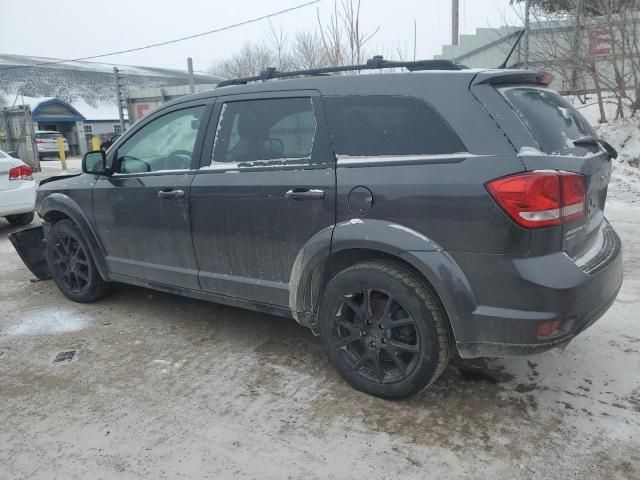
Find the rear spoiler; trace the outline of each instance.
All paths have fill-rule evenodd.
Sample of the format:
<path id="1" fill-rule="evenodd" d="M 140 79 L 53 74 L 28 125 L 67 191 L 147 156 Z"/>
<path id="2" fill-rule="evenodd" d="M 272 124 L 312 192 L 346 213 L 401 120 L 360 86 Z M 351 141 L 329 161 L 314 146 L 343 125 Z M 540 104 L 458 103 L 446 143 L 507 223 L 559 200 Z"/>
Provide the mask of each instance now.
<path id="1" fill-rule="evenodd" d="M 475 76 L 473 83 L 474 85 L 485 84 L 497 85 L 518 84 L 523 84 L 547 86 L 552 83 L 554 79 L 553 75 L 545 71 L 529 70 L 486 70 Z"/>

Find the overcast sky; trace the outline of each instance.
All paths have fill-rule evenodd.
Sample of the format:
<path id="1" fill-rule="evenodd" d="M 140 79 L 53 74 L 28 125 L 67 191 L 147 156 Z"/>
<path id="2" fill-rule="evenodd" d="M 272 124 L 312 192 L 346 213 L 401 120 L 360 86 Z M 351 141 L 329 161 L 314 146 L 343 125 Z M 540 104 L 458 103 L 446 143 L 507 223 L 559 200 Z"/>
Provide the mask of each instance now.
<path id="1" fill-rule="evenodd" d="M 80 0 L 51 1 L 47 0 L 0 0 L 0 53 L 66 58 L 82 57 L 159 42 L 210 30 L 301 4 L 306 0 L 111 0 L 103 2 Z M 417 20 L 417 58 L 430 58 L 441 51 L 442 44 L 450 43 L 451 4 L 449 0 L 362 0 L 361 29 L 372 32 L 378 25 L 380 29 L 368 45 L 368 52 L 390 54 L 400 48 L 412 53 L 413 45 L 413 21 Z M 184 69 L 188 55 L 194 58 L 195 70 L 204 71 L 214 61 L 224 58 L 238 50 L 244 42 L 263 40 L 270 26 L 267 20 L 200 38 L 138 52 L 107 57 L 102 62 Z M 476 27 L 501 26 L 506 18 L 517 24 L 517 16 L 507 0 L 460 0 L 460 33 L 473 33 Z M 327 19 L 333 7 L 333 0 L 323 0 L 318 4 L 278 16 L 271 20 L 276 28 L 282 27 L 287 32 L 317 27 L 316 10 L 319 9 L 321 18 Z"/>

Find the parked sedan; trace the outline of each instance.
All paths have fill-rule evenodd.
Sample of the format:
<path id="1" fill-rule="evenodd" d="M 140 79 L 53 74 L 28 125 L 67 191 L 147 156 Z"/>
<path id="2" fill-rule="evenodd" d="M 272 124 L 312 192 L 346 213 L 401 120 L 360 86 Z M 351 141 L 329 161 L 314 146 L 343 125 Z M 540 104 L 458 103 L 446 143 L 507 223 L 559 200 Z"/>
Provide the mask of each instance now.
<path id="1" fill-rule="evenodd" d="M 41 160 L 45 157 L 59 157 L 57 139 L 62 137 L 64 145 L 65 155 L 69 156 L 69 145 L 67 140 L 63 135 L 56 131 L 36 131 L 35 133 L 38 155 Z"/>
<path id="2" fill-rule="evenodd" d="M 10 224 L 17 226 L 30 224 L 34 217 L 34 211 L 36 195 L 36 183 L 33 179 L 31 168 L 19 159 L 12 157 L 0 150 L 0 217 L 5 217 Z"/>

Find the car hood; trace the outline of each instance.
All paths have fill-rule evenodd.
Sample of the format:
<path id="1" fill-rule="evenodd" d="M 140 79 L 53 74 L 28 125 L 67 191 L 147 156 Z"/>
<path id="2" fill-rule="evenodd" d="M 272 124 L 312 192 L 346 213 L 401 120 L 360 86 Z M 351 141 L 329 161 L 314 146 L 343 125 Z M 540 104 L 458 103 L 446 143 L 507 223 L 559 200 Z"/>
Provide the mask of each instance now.
<path id="1" fill-rule="evenodd" d="M 39 185 L 42 185 L 59 180 L 64 179 L 75 177 L 81 175 L 83 172 L 80 170 L 71 170 L 64 173 L 47 178 L 40 181 Z"/>

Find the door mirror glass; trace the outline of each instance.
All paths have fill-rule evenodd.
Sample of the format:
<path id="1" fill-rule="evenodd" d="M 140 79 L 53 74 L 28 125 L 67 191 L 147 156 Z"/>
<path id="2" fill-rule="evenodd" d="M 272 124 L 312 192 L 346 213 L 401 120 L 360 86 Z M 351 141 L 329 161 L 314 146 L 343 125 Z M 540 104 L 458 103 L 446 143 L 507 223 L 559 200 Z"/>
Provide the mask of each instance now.
<path id="1" fill-rule="evenodd" d="M 82 170 L 84 173 L 97 174 L 102 174 L 106 172 L 106 155 L 104 151 L 100 150 L 87 152 L 83 157 L 82 164 Z"/>

